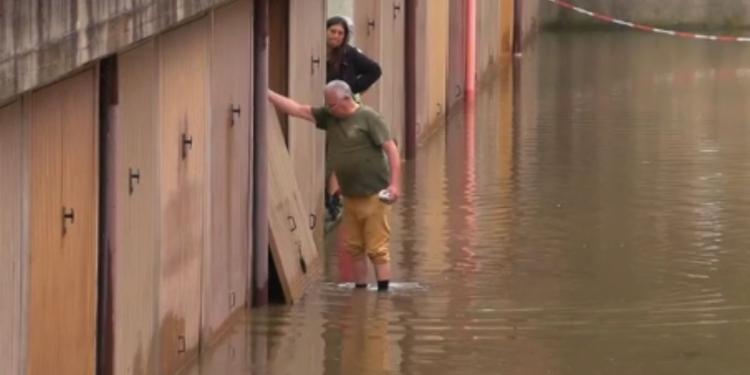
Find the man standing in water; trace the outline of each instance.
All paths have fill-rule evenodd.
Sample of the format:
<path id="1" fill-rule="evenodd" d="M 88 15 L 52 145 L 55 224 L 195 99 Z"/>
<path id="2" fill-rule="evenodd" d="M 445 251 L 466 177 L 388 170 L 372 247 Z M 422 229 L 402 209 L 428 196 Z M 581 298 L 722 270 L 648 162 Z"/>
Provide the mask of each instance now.
<path id="1" fill-rule="evenodd" d="M 399 196 L 401 160 L 398 150 L 388 128 L 380 114 L 371 108 L 357 103 L 348 84 L 340 79 L 327 83 L 324 91 L 325 105 L 320 107 L 301 104 L 269 90 L 269 99 L 275 107 L 291 116 L 305 119 L 316 124 L 317 128 L 326 131 L 329 159 L 338 178 L 341 191 L 344 198 L 344 207 L 341 228 L 344 232 L 346 244 L 355 264 L 355 284 L 357 288 L 367 288 L 367 257 L 373 262 L 378 283 L 378 291 L 388 291 L 390 277 L 390 228 L 389 224 L 391 205 Z M 385 198 L 381 198 L 380 192 L 388 193 Z"/>

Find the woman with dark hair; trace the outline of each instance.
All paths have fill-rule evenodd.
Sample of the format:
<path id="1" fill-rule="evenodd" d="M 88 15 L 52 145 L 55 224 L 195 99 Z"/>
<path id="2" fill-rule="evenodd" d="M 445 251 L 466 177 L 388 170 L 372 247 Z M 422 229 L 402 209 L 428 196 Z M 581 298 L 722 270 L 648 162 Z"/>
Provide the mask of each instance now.
<path id="1" fill-rule="evenodd" d="M 327 68 L 326 83 L 336 80 L 342 80 L 350 86 L 355 100 L 361 104 L 361 94 L 371 87 L 382 75 L 382 70 L 378 63 L 368 57 L 360 50 L 350 44 L 351 37 L 353 33 L 353 24 L 342 16 L 333 16 L 327 20 Z M 326 206 L 327 210 L 326 221 L 331 222 L 337 220 L 341 212 L 341 200 L 338 181 L 334 173 L 327 173 Z"/>
<path id="2" fill-rule="evenodd" d="M 345 18 L 341 16 L 335 16 L 327 19 L 327 71 L 326 82 L 341 80 L 347 83 L 355 95 L 361 94 L 371 87 L 382 75 L 382 70 L 378 63 L 368 57 L 360 50 L 350 44 L 354 26 Z"/>

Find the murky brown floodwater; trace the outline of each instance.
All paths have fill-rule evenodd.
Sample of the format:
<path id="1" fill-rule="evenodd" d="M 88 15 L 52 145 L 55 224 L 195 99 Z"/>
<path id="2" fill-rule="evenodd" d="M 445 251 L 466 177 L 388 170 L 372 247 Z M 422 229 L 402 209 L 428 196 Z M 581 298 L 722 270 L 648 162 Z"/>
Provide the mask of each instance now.
<path id="1" fill-rule="evenodd" d="M 497 84 L 479 96 L 474 125 L 459 114 L 421 150 L 418 161 L 406 173 L 407 187 L 394 219 L 395 280 L 406 283 L 386 296 L 341 288 L 335 248 L 329 251 L 327 281 L 295 307 L 253 312 L 191 375 L 251 374 L 520 374 L 620 375 L 667 374 L 750 374 L 750 156 L 750 50 L 745 45 L 706 42 L 624 32 L 608 34 L 544 35 L 525 57 L 515 92 L 507 69 Z"/>

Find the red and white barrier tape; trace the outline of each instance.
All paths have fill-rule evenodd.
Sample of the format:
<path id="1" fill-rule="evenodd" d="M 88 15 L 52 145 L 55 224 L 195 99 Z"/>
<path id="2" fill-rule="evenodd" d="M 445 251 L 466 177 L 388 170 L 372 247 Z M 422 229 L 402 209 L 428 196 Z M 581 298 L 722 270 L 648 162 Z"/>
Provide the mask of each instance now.
<path id="1" fill-rule="evenodd" d="M 708 35 L 663 29 L 645 25 L 629 22 L 611 17 L 607 15 L 590 11 L 560 0 L 547 0 L 557 5 L 600 20 L 639 30 L 644 31 L 685 38 L 697 39 L 727 42 L 750 42 L 750 37 L 742 37 L 722 35 Z"/>

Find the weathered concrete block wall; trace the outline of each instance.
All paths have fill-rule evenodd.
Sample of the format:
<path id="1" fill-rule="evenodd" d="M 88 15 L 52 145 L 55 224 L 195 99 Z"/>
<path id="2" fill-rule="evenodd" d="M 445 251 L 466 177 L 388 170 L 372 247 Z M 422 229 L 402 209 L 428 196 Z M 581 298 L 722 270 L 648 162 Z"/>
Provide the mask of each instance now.
<path id="1" fill-rule="evenodd" d="M 737 28 L 750 26 L 750 0 L 599 0 L 576 0 L 571 2 L 577 6 L 585 9 L 610 15 L 614 17 L 629 21 L 665 27 L 702 28 Z M 560 7 L 546 0 L 542 0 L 541 17 L 545 26 L 581 26 L 600 25 L 604 23 L 594 19 Z"/>
<path id="2" fill-rule="evenodd" d="M 0 29 L 0 101 L 4 101 L 17 94 L 52 81 L 89 62 L 117 51 L 126 46 L 146 38 L 203 12 L 228 0 L 23 0 L 1 0 Z"/>

